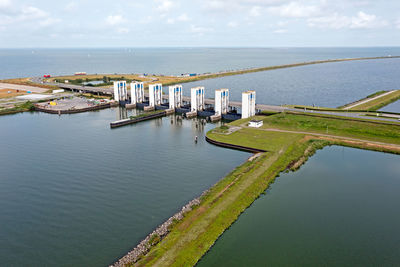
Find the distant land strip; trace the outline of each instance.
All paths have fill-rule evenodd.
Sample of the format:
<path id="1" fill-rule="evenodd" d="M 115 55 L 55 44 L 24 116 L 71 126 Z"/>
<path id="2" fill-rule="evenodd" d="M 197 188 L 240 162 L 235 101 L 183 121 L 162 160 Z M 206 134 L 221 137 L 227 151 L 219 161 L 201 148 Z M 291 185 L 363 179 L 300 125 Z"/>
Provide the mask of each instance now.
<path id="1" fill-rule="evenodd" d="M 309 65 L 328 63 L 351 61 L 368 60 L 387 59 L 400 58 L 400 56 L 381 56 L 379 57 L 370 57 L 352 58 L 332 59 L 311 61 L 280 65 L 262 67 L 246 68 L 248 69 L 230 70 L 222 71 L 211 73 L 203 73 L 188 77 L 178 76 L 171 76 L 159 74 L 154 74 L 146 77 L 142 77 L 138 74 L 105 74 L 107 73 L 99 74 L 89 74 L 85 76 L 75 76 L 73 75 L 57 76 L 45 80 L 52 82 L 56 79 L 67 79 L 71 81 L 84 78 L 91 80 L 98 80 L 102 79 L 104 75 L 108 75 L 111 78 L 118 77 L 123 75 L 124 79 L 141 81 L 147 84 L 155 83 L 156 82 L 161 83 L 166 86 L 181 83 L 186 83 L 229 76 L 237 75 L 280 69 L 297 67 Z M 16 83 L 15 79 L 10 79 L 8 80 L 4 80 L 5 82 Z M 105 88 L 101 84 L 100 88 Z M 110 86 L 111 84 L 106 85 Z"/>
<path id="2" fill-rule="evenodd" d="M 181 81 L 182 82 L 189 82 L 201 80 L 205 79 L 209 79 L 227 76 L 245 74 L 254 72 L 258 72 L 278 69 L 289 68 L 309 65 L 318 64 L 329 63 L 340 62 L 351 61 L 370 60 L 385 59 L 400 58 L 400 56 L 382 56 L 378 57 L 370 57 L 352 58 L 332 59 L 312 61 L 280 65 L 271 66 L 265 67 L 258 67 L 254 68 L 244 69 L 229 71 L 222 71 L 214 73 L 206 74 L 201 74 L 193 78 Z"/>

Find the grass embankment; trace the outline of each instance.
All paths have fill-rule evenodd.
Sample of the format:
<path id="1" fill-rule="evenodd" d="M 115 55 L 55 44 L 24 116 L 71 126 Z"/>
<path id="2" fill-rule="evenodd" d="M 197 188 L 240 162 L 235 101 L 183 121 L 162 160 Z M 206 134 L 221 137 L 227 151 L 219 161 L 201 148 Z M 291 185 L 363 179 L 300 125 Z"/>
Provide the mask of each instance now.
<path id="1" fill-rule="evenodd" d="M 400 90 L 396 90 L 390 94 L 380 97 L 376 99 L 372 100 L 373 98 L 391 91 L 379 91 L 372 94 L 364 98 L 337 108 L 319 107 L 310 106 L 304 105 L 285 105 L 288 107 L 300 109 L 303 109 L 319 111 L 345 112 L 369 112 L 376 111 L 383 107 L 396 101 L 400 99 Z M 368 101 L 369 98 L 372 101 Z M 362 103 L 364 101 L 368 102 Z"/>
<path id="2" fill-rule="evenodd" d="M 268 152 L 250 162 L 246 162 L 237 168 L 214 186 L 211 189 L 206 195 L 202 197 L 200 205 L 186 215 L 182 221 L 178 222 L 170 229 L 170 233 L 163 239 L 144 257 L 135 264 L 131 265 L 140 266 L 193 266 L 211 246 L 215 241 L 261 193 L 263 193 L 268 186 L 281 171 L 283 171 L 295 161 L 304 156 L 304 151 L 310 146 L 316 148 L 322 144 L 322 141 L 314 142 L 303 140 L 301 135 L 292 135 L 283 141 L 274 139 L 272 142 L 281 142 L 282 148 L 277 152 Z"/>
<path id="3" fill-rule="evenodd" d="M 247 162 L 238 167 L 214 186 L 210 190 L 201 200 L 201 204 L 187 214 L 183 219 L 172 226 L 168 235 L 157 244 L 142 258 L 131 266 L 193 266 L 219 237 L 237 218 L 274 180 L 281 172 L 289 169 L 294 170 L 298 168 L 318 149 L 328 145 L 342 145 L 396 153 L 400 153 L 400 130 L 399 126 L 384 125 L 367 122 L 339 121 L 335 119 L 327 119 L 300 115 L 282 114 L 276 114 L 268 117 L 262 116 L 256 118 L 265 121 L 262 129 L 246 128 L 248 119 L 236 121 L 207 133 L 208 137 L 216 141 L 262 149 L 269 151 L 251 162 Z M 319 136 L 314 134 L 326 133 L 326 127 L 334 137 Z M 242 127 L 228 134 L 226 127 Z M 268 131 L 270 127 L 281 130 L 294 132 L 284 132 Z M 365 141 L 353 141 L 345 138 L 359 138 Z M 387 142 L 387 146 L 371 141 Z M 396 143 L 395 148 L 389 146 Z"/>
<path id="4" fill-rule="evenodd" d="M 379 91 L 353 103 L 347 104 L 339 108 L 343 110 L 350 110 L 348 111 L 355 110 L 375 111 L 377 110 L 400 99 L 400 90 L 394 90 L 391 94 L 386 94 L 391 91 Z"/>
<path id="5" fill-rule="evenodd" d="M 394 144 L 400 144 L 400 124 L 389 125 L 376 123 L 372 121 L 362 120 L 356 120 L 340 117 L 341 118 L 332 116 L 332 118 L 326 117 L 310 116 L 291 114 L 286 114 L 282 113 L 276 115 L 265 117 L 257 117 L 263 120 L 264 124 L 260 129 L 275 129 L 310 133 L 339 136 L 343 137 L 366 140 Z M 243 121 L 235 121 L 234 125 L 239 123 L 243 124 Z"/>
<path id="6" fill-rule="evenodd" d="M 84 93 L 77 95 L 80 96 L 91 99 L 91 98 L 96 99 L 113 99 L 112 96 L 107 96 L 101 95 L 101 96 L 93 94 L 87 93 Z"/>
<path id="7" fill-rule="evenodd" d="M 28 111 L 34 111 L 35 109 L 35 108 L 32 102 L 28 101 L 27 102 L 20 104 L 15 105 L 13 108 L 9 108 L 3 109 L 0 108 L 0 115 L 4 115 L 18 113 Z"/>
<path id="8" fill-rule="evenodd" d="M 359 105 L 351 109 L 358 109 L 371 111 L 375 111 L 400 99 L 400 90 L 397 90 L 392 93 L 381 97 L 377 99 L 369 101 L 369 102 Z"/>

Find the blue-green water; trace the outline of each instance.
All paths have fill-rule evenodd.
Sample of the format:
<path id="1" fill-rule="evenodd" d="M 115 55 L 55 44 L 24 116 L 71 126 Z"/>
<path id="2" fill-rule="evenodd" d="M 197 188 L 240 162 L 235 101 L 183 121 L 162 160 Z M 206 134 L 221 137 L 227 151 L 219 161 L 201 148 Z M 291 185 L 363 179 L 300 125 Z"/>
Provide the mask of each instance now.
<path id="1" fill-rule="evenodd" d="M 159 224 L 246 159 L 249 154 L 215 147 L 204 142 L 204 133 L 215 126 L 207 123 L 204 128 L 196 121 L 169 117 L 111 130 L 108 123 L 126 116 L 123 110 L 112 109 L 96 112 L 62 116 L 28 113 L 0 117 L 0 265 L 33 266 L 53 265 L 68 266 L 96 266 L 107 265 L 126 252 Z M 394 55 L 400 54 L 400 48 L 292 48 L 288 49 L 248 48 L 187 48 L 153 49 L 38 49 L 33 51 L 25 49 L 0 49 L 0 79 L 48 74 L 54 75 L 85 71 L 89 73 L 126 73 L 137 72 L 175 74 L 190 72 L 212 72 L 222 70 L 276 65 L 321 59 Z M 400 88 L 400 59 L 386 59 L 316 65 L 207 80 L 184 85 L 184 94 L 189 95 L 188 88 L 198 85 L 206 86 L 207 97 L 213 97 L 213 90 L 222 87 L 231 88 L 231 100 L 240 100 L 240 92 L 249 89 L 257 90 L 257 103 L 274 104 L 314 104 L 324 106 L 338 106 L 361 98 L 376 91 Z M 397 190 L 391 180 L 398 176 L 398 157 L 396 163 L 387 164 L 388 185 Z M 310 168 L 319 170 L 320 164 L 311 163 L 329 149 L 324 149 L 301 170 Z M 380 162 L 378 158 L 362 156 L 366 170 L 373 168 L 371 162 Z M 340 179 L 341 171 L 325 167 L 332 180 Z M 349 156 L 348 162 L 362 164 Z M 366 195 L 360 195 L 362 201 L 369 201 Z M 197 134 L 199 143 L 192 142 Z M 391 195 L 382 194 L 383 200 Z M 356 190 L 349 184 L 349 190 Z M 325 200 L 328 206 L 334 205 Z M 339 164 L 336 159 L 332 164 Z"/>
<path id="2" fill-rule="evenodd" d="M 400 113 L 400 102 L 399 100 L 397 101 L 392 103 L 380 109 L 381 111 L 394 112 Z"/>
<path id="3" fill-rule="evenodd" d="M 278 65 L 325 59 L 400 55 L 400 47 L 379 47 L 377 48 L 143 48 L 107 49 L 0 49 L 0 78 L 9 78 L 33 76 L 69 74 L 80 71 L 91 73 L 151 73 L 171 74 L 215 72 L 223 70 L 228 70 Z M 335 107 L 358 100 L 377 91 L 384 90 L 400 89 L 400 59 L 391 59 L 343 62 L 313 65 L 233 76 L 184 84 L 184 95 L 190 95 L 190 88 L 196 86 L 206 86 L 206 97 L 214 97 L 214 90 L 220 88 L 230 88 L 230 100 L 241 101 L 241 92 L 250 89 L 257 91 L 257 103 L 280 105 L 285 104 L 314 105 L 320 106 Z M 163 93 L 168 93 L 166 87 Z"/>
<path id="4" fill-rule="evenodd" d="M 40 76 L 44 74 L 59 75 L 83 71 L 89 73 L 156 73 L 166 74 L 199 73 L 267 66 L 317 60 L 356 57 L 368 57 L 393 55 L 400 55 L 400 47 L 346 48 L 189 48 L 93 48 L 81 49 L 0 49 L 0 79 L 33 76 Z"/>
<path id="5" fill-rule="evenodd" d="M 183 84 L 183 91 L 188 93 L 191 87 L 200 86 L 205 86 L 206 90 L 206 97 L 210 97 L 214 98 L 214 90 L 220 88 L 230 88 L 230 97 L 232 100 L 241 101 L 241 93 L 246 90 L 255 90 L 257 103 L 277 105 L 285 104 L 312 105 L 327 107 L 336 107 L 353 102 L 377 91 L 386 90 L 400 89 L 400 59 L 380 59 L 378 60 L 372 60 L 341 62 L 302 66 L 298 67 L 245 74 L 246 75 L 227 76 L 222 78 L 206 80 Z"/>
<path id="6" fill-rule="evenodd" d="M 205 142 L 204 133 L 215 126 L 211 124 L 203 126 L 195 120 L 185 120 L 169 117 L 111 130 L 108 124 L 119 117 L 119 109 L 109 109 L 96 112 L 61 116 L 36 113 L 26 113 L 0 117 L 0 250 L 0 261 L 2 266 L 106 266 L 128 251 L 157 226 L 176 212 L 189 201 L 207 189 L 248 158 L 250 154 L 216 147 Z M 195 136 L 199 137 L 198 144 L 193 143 Z"/>
<path id="7" fill-rule="evenodd" d="M 281 175 L 264 195 L 254 202 L 222 236 L 198 264 L 199 266 L 398 266 L 400 261 L 400 214 L 397 207 L 400 202 L 400 156 L 396 155 L 339 147 L 330 147 L 318 152 L 299 171 Z"/>

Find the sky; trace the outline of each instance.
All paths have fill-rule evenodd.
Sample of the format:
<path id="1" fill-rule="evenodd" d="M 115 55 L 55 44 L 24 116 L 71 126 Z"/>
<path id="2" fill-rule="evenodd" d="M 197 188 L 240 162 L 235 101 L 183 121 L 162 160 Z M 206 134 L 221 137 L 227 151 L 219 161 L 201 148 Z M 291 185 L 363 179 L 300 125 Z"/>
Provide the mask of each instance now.
<path id="1" fill-rule="evenodd" d="M 193 0 L 189 1 L 177 0 L 139 0 L 135 1 L 121 0 L 105 1 L 83 0 L 0 0 L 0 48 L 59 47 L 217 47 L 313 47 L 376 46 L 400 46 L 400 0 L 395 0 L 287 0 Z"/>

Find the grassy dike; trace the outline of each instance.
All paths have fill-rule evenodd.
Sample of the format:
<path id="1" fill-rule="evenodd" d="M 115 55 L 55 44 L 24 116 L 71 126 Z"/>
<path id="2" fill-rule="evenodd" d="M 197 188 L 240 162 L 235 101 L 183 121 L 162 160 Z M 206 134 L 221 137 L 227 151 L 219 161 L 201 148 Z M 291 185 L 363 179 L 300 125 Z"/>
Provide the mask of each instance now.
<path id="1" fill-rule="evenodd" d="M 50 82 L 68 80 L 73 83 L 78 84 L 87 80 L 90 81 L 95 81 L 103 79 L 106 75 L 110 79 L 117 79 L 121 78 L 129 80 L 141 81 L 145 83 L 145 89 L 149 87 L 147 83 L 155 83 L 153 82 L 161 83 L 165 86 L 181 83 L 185 83 L 199 81 L 207 79 L 221 78 L 221 77 L 245 74 L 257 72 L 267 71 L 280 69 L 297 67 L 318 64 L 341 62 L 354 61 L 368 60 L 387 59 L 400 58 L 400 56 L 382 56 L 380 57 L 370 57 L 354 58 L 334 59 L 320 60 L 305 62 L 264 67 L 260 67 L 228 71 L 224 71 L 213 73 L 200 74 L 196 76 L 186 77 L 182 77 L 162 75 L 151 75 L 143 77 L 142 75 L 134 74 L 91 74 L 83 76 L 76 76 L 72 75 L 66 76 L 59 76 L 46 79 Z M 82 81 L 77 83 L 76 81 Z"/>
<path id="2" fill-rule="evenodd" d="M 215 141 L 261 149 L 268 151 L 239 166 L 216 184 L 202 197 L 199 205 L 185 215 L 181 221 L 177 221 L 169 230 L 169 234 L 152 246 L 147 254 L 143 256 L 135 263 L 130 263 L 125 266 L 193 266 L 211 247 L 219 237 L 238 217 L 247 208 L 261 195 L 281 172 L 298 169 L 317 150 L 329 145 L 341 145 L 400 154 L 400 127 L 396 125 L 381 125 L 377 124 L 371 127 L 372 122 L 359 122 L 303 116 L 299 115 L 277 114 L 269 116 L 257 116 L 265 122 L 262 129 L 247 128 L 247 120 L 239 120 L 208 132 L 207 137 Z M 325 136 L 321 135 L 328 125 L 332 131 L 332 135 Z M 227 131 L 227 127 L 240 127 L 234 131 Z M 272 126 L 275 130 L 270 131 Z"/>
<path id="3" fill-rule="evenodd" d="M 384 96 L 380 98 L 373 100 L 357 106 L 351 109 L 359 109 L 363 110 L 374 111 L 378 110 L 383 107 L 388 105 L 400 99 L 400 90 L 397 90 L 392 93 Z"/>

